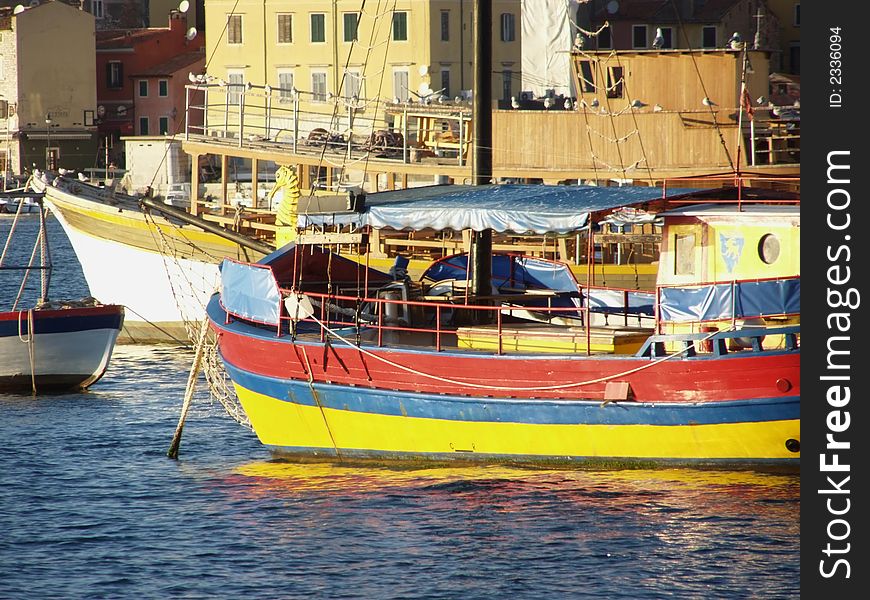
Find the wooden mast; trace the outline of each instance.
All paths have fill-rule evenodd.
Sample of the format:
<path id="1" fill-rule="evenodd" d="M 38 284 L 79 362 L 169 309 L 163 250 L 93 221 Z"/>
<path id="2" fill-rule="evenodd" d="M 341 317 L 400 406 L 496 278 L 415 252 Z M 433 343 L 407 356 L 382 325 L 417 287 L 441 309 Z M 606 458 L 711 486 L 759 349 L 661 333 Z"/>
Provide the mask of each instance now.
<path id="1" fill-rule="evenodd" d="M 474 54 L 473 103 L 473 148 L 472 183 L 476 186 L 490 184 L 492 179 L 492 43 L 491 39 L 492 23 L 492 0 L 474 0 L 473 10 L 474 32 L 473 50 Z M 488 229 L 481 231 L 473 231 L 470 258 L 471 293 L 476 296 L 489 296 L 491 291 L 492 231 Z"/>

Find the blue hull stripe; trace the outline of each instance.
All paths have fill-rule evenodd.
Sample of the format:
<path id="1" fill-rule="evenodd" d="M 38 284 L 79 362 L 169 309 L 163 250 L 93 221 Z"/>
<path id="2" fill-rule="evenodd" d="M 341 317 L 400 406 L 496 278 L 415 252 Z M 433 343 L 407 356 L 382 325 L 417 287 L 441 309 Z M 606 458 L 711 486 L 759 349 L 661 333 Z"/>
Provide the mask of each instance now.
<path id="1" fill-rule="evenodd" d="M 119 314 L 106 314 L 94 316 L 69 316 L 61 315 L 51 318 L 35 317 L 35 333 L 40 334 L 66 333 L 71 332 L 104 329 L 120 329 L 123 317 Z M 19 323 L 17 319 L 0 321 L 0 337 L 6 337 L 19 336 Z M 27 314 L 25 310 L 21 319 L 21 334 L 27 333 Z"/>
<path id="2" fill-rule="evenodd" d="M 313 397 L 309 382 L 268 377 L 243 371 L 223 360 L 232 381 L 244 388 L 279 400 L 315 407 L 318 401 L 325 408 L 373 414 L 472 422 L 498 422 L 542 424 L 654 425 L 675 426 L 791 420 L 800 419 L 799 396 L 722 402 L 662 404 L 658 403 L 615 402 L 602 406 L 601 400 L 573 401 L 481 398 L 380 390 L 361 387 L 315 383 L 317 398 Z"/>

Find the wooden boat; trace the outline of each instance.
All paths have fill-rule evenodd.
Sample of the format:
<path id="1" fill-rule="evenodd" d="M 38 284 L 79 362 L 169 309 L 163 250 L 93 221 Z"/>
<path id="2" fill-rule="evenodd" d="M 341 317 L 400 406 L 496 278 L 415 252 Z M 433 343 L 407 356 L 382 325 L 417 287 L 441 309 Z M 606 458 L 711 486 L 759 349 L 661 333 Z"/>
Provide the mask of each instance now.
<path id="1" fill-rule="evenodd" d="M 20 289 L 24 290 L 27 276 L 34 270 L 41 274 L 42 283 L 40 299 L 30 308 L 19 308 L 19 298 L 15 299 L 10 310 L 0 311 L 0 391 L 29 392 L 64 391 L 85 389 L 100 379 L 106 370 L 124 319 L 124 308 L 118 305 L 104 305 L 91 298 L 76 300 L 48 300 L 50 265 L 46 249 L 44 211 L 40 210 L 40 229 L 35 244 L 43 250 L 41 265 L 13 266 L 0 265 L 1 270 L 22 272 L 24 280 Z M 5 247 L 9 249 L 15 226 L 13 222 Z"/>
<path id="2" fill-rule="evenodd" d="M 794 205 L 787 212 L 726 202 L 727 219 L 708 207 L 687 213 L 689 196 L 629 201 L 576 188 L 559 194 L 589 194 L 583 211 L 535 211 L 524 186 L 480 186 L 463 193 L 464 209 L 444 210 L 449 200 L 441 197 L 434 212 L 415 210 L 412 217 L 423 227 L 443 217 L 454 227 L 465 218 L 476 228 L 525 228 L 534 220 L 540 228 L 588 231 L 594 224 L 626 207 L 639 212 L 666 208 L 664 242 L 653 328 L 638 328 L 626 310 L 606 328 L 593 325 L 592 281 L 577 285 L 573 293 L 563 293 L 524 273 L 492 286 L 492 293 L 471 292 L 478 284 L 458 286 L 455 293 L 431 295 L 433 282 L 397 280 L 321 250 L 291 244 L 255 263 L 223 261 L 221 291 L 209 301 L 208 312 L 223 362 L 246 414 L 261 441 L 277 455 L 302 458 L 547 463 L 594 461 L 626 463 L 657 462 L 797 465 L 800 455 L 799 273 L 790 273 L 797 248 L 783 246 L 798 239 L 783 234 L 793 227 Z M 763 235 L 775 235 L 783 245 L 780 256 L 759 273 L 754 250 Z M 520 224 L 504 226 L 510 219 L 487 202 L 487 194 L 503 194 Z M 371 224 L 390 216 L 373 208 L 365 214 Z M 623 333 L 644 335 L 641 343 L 620 344 Z M 724 231 L 744 234 L 740 253 Z M 408 207 L 393 206 L 393 218 L 402 219 Z M 560 341 L 549 348 L 543 340 L 549 335 Z M 462 343 L 476 336 L 487 344 Z M 747 319 L 760 320 L 752 327 L 740 325 Z M 726 272 L 708 281 L 724 263 Z M 574 223 L 559 222 L 571 213 Z M 536 314 L 533 322 L 520 312 Z"/>

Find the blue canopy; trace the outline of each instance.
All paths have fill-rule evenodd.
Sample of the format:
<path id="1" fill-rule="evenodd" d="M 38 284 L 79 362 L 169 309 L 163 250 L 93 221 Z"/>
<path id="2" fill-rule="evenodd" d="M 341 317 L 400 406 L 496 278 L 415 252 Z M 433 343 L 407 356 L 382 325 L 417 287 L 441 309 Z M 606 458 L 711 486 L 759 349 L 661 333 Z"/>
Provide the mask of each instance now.
<path id="1" fill-rule="evenodd" d="M 591 213 L 662 200 L 663 190 L 653 187 L 613 187 L 553 185 L 511 185 L 443 186 L 441 193 L 420 192 L 420 197 L 414 197 L 414 189 L 404 190 L 397 201 L 385 201 L 394 193 L 388 192 L 368 196 L 365 212 L 359 215 L 345 215 L 337 219 L 334 214 L 312 215 L 300 215 L 300 225 L 347 223 L 400 230 L 443 229 L 480 231 L 485 229 L 522 234 L 569 233 L 584 229 L 588 224 Z M 686 189 L 674 189 L 667 192 L 667 198 L 698 191 Z"/>

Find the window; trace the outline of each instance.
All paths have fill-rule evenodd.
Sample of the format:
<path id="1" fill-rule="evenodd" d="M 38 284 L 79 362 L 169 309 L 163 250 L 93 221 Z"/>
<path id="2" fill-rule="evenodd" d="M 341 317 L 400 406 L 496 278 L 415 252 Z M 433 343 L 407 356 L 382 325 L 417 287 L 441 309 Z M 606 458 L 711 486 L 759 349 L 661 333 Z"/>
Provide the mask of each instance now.
<path id="1" fill-rule="evenodd" d="M 675 254 L 675 275 L 693 275 L 695 272 L 695 234 L 687 234 L 683 235 L 677 234 L 674 240 Z"/>
<path id="2" fill-rule="evenodd" d="M 288 14 L 278 14 L 277 17 L 278 44 L 288 43 L 292 43 L 293 39 L 292 32 L 292 15 Z"/>
<path id="3" fill-rule="evenodd" d="M 600 31 L 597 37 L 598 45 L 599 49 L 612 49 L 611 31 L 609 27 L 607 27 Z"/>
<path id="4" fill-rule="evenodd" d="M 398 69 L 393 71 L 393 84 L 394 96 L 400 101 L 406 101 L 409 97 L 408 85 L 409 81 L 409 74 L 407 70 L 403 69 Z"/>
<path id="5" fill-rule="evenodd" d="M 636 49 L 641 48 L 648 48 L 647 37 L 647 25 L 632 25 L 632 47 Z"/>
<path id="6" fill-rule="evenodd" d="M 448 97 L 451 97 L 450 86 L 450 68 L 441 68 L 441 83 L 440 87 L 443 88 L 442 94 Z"/>
<path id="7" fill-rule="evenodd" d="M 502 70 L 502 100 L 510 101 L 512 96 L 512 71 L 508 69 Z"/>
<path id="8" fill-rule="evenodd" d="M 149 121 L 148 117 L 139 117 L 139 135 L 149 135 Z"/>
<path id="9" fill-rule="evenodd" d="M 228 80 L 227 91 L 227 102 L 232 105 L 238 105 L 241 99 L 242 94 L 245 84 L 243 72 L 228 72 L 227 76 Z"/>
<path id="10" fill-rule="evenodd" d="M 313 102 L 325 102 L 327 98 L 327 76 L 326 72 L 312 72 L 312 84 Z"/>
<path id="11" fill-rule="evenodd" d="M 502 42 L 510 42 L 515 41 L 515 16 L 511 13 L 502 13 L 500 21 L 501 23 L 501 29 L 500 38 Z"/>
<path id="12" fill-rule="evenodd" d="M 441 29 L 440 37 L 441 41 L 449 41 L 449 14 L 450 14 L 448 10 L 442 10 L 440 13 L 440 31 Z"/>
<path id="13" fill-rule="evenodd" d="M 794 14 L 793 25 L 796 27 L 800 27 L 800 2 L 797 2 L 794 7 Z"/>
<path id="14" fill-rule="evenodd" d="M 321 43 L 326 41 L 325 34 L 325 14 L 321 13 L 314 13 L 310 15 L 310 40 L 314 43 Z"/>
<path id="15" fill-rule="evenodd" d="M 123 64 L 119 61 L 111 61 L 106 64 L 106 84 L 108 88 L 117 89 L 123 87 Z"/>
<path id="16" fill-rule="evenodd" d="M 158 97 L 168 97 L 168 80 L 162 79 L 158 81 Z"/>
<path id="17" fill-rule="evenodd" d="M 393 15 L 392 25 L 393 39 L 395 41 L 408 41 L 407 22 L 407 12 L 394 12 Z"/>
<path id="18" fill-rule="evenodd" d="M 621 98 L 623 95 L 623 67 L 608 67 L 607 76 L 607 92 L 606 94 L 608 98 Z"/>
<path id="19" fill-rule="evenodd" d="M 169 134 L 169 117 L 159 117 L 159 135 L 165 135 Z"/>
<path id="20" fill-rule="evenodd" d="M 294 75 L 292 71 L 278 71 L 278 81 L 280 90 L 279 93 L 279 102 L 292 102 L 293 100 Z"/>
<path id="21" fill-rule="evenodd" d="M 594 77 L 591 61 L 585 60 L 579 62 L 581 91 L 584 92 L 595 92 Z"/>
<path id="22" fill-rule="evenodd" d="M 760 239 L 758 246 L 758 253 L 761 260 L 766 264 L 773 264 L 778 258 L 780 254 L 780 243 L 776 235 L 772 234 L 765 234 Z"/>
<path id="23" fill-rule="evenodd" d="M 717 47 L 717 30 L 716 26 L 704 26 L 702 29 L 702 39 L 701 46 L 704 48 L 713 48 Z"/>
<path id="24" fill-rule="evenodd" d="M 345 42 L 353 42 L 358 40 L 358 23 L 359 17 L 358 13 L 343 13 L 343 33 L 344 31 L 343 40 Z"/>
<path id="25" fill-rule="evenodd" d="M 673 27 L 661 27 L 662 34 L 663 40 L 662 48 L 673 48 Z"/>
<path id="26" fill-rule="evenodd" d="M 789 47 L 789 71 L 794 74 L 800 74 L 800 42 L 792 42 Z"/>
<path id="27" fill-rule="evenodd" d="M 362 85 L 362 79 L 359 72 L 351 71 L 346 71 L 344 79 L 344 98 L 349 101 L 356 97 L 358 100 L 362 95 L 361 91 Z"/>
<path id="28" fill-rule="evenodd" d="M 91 5 L 93 17 L 97 20 L 101 20 L 105 17 L 104 6 L 104 0 L 92 0 Z"/>
<path id="29" fill-rule="evenodd" d="M 242 16 L 240 15 L 231 14 L 227 16 L 227 44 L 242 44 Z"/>
<path id="30" fill-rule="evenodd" d="M 138 80 L 138 93 L 139 97 L 148 97 L 149 93 L 148 84 L 148 80 Z"/>

